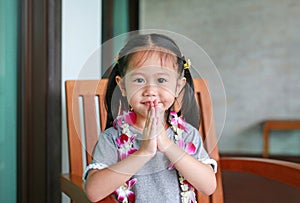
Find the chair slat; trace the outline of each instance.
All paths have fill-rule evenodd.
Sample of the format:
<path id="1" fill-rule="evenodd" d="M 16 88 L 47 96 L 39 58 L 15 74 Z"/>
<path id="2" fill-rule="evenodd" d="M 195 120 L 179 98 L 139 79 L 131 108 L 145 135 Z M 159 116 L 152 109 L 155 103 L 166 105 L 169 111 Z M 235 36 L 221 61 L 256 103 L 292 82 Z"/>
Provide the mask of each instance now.
<path id="1" fill-rule="evenodd" d="M 84 126 L 86 151 L 86 157 L 87 162 L 86 164 L 91 162 L 92 160 L 92 154 L 95 144 L 96 143 L 98 138 L 96 113 L 95 98 L 94 100 L 95 95 L 84 95 L 83 98 L 84 118 Z"/>
<path id="2" fill-rule="evenodd" d="M 99 102 L 100 120 L 100 125 L 101 131 L 104 131 L 106 126 L 106 121 L 107 113 L 105 103 L 105 97 L 107 86 L 108 79 L 101 79 L 98 84 L 97 90 Z"/>
<path id="3" fill-rule="evenodd" d="M 69 137 L 68 135 L 69 147 L 69 154 L 70 172 L 77 175 L 82 174 L 83 164 L 82 160 L 82 156 L 78 156 L 78 154 L 82 154 L 82 151 L 80 121 L 79 103 L 78 99 L 74 99 L 74 98 L 78 98 L 77 95 L 74 95 L 74 90 L 75 82 L 73 81 L 67 81 L 66 83 L 66 87 L 67 109 L 67 119 L 68 131 Z"/>

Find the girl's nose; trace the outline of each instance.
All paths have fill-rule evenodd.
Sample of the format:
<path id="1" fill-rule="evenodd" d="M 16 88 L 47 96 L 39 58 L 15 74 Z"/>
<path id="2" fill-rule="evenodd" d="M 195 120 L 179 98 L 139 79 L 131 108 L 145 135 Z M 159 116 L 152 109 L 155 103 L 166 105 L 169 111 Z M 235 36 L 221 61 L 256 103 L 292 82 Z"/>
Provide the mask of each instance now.
<path id="1" fill-rule="evenodd" d="M 147 97 L 157 96 L 157 89 L 156 85 L 150 85 L 152 84 L 148 85 L 144 87 L 143 96 L 149 96 Z"/>

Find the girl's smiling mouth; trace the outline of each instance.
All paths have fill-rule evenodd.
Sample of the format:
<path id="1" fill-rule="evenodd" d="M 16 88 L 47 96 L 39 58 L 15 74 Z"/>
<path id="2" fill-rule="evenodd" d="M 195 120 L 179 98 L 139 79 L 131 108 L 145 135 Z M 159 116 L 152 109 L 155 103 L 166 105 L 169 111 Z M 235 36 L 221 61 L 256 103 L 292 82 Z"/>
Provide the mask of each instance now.
<path id="1" fill-rule="evenodd" d="M 155 100 L 153 101 L 142 101 L 141 104 L 148 106 L 156 106 L 162 103 L 162 102 Z"/>
<path id="2" fill-rule="evenodd" d="M 154 105 L 154 101 L 143 101 L 145 102 L 141 102 L 141 104 L 148 106 L 150 106 Z"/>

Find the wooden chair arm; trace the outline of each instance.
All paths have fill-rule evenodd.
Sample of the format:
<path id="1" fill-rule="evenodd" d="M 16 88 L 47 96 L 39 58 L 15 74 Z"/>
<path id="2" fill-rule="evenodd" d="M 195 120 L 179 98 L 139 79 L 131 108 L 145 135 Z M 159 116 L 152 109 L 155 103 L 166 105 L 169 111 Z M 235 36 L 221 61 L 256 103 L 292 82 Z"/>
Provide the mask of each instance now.
<path id="1" fill-rule="evenodd" d="M 271 179 L 293 186 L 300 188 L 300 164 L 287 161 L 276 160 L 263 158 L 256 158 L 234 157 L 221 157 L 220 162 L 221 166 L 219 167 L 223 170 L 228 170 L 232 171 L 248 173 L 256 175 L 265 177 Z"/>
<path id="2" fill-rule="evenodd" d="M 73 201 L 77 203 L 90 203 L 90 202 L 85 193 L 83 189 L 83 182 L 81 177 L 76 175 L 70 174 L 62 174 L 60 180 L 61 178 L 61 191 L 68 195 L 72 200 Z M 104 199 L 96 203 L 116 203 L 116 201 L 113 197 L 109 196 Z"/>
<path id="3" fill-rule="evenodd" d="M 82 180 L 80 176 L 78 176 L 70 174 L 62 174 L 61 177 L 61 188 L 62 192 L 63 192 L 70 197 L 73 201 L 78 202 L 86 203 L 90 203 L 83 189 L 82 184 Z"/>

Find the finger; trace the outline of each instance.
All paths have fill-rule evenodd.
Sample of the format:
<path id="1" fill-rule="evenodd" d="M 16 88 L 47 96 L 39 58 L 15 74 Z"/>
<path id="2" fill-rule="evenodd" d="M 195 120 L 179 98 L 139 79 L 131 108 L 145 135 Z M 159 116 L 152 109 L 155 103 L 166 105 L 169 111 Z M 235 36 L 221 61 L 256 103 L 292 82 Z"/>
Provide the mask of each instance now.
<path id="1" fill-rule="evenodd" d="M 163 108 L 162 108 L 158 106 L 156 109 L 156 114 L 157 122 L 156 126 L 157 124 L 157 130 L 158 134 L 159 134 L 163 133 L 161 132 L 165 130 L 164 125 L 165 127 L 165 121 L 166 123 L 165 119 L 164 112 Z"/>
<path id="2" fill-rule="evenodd" d="M 144 130 L 145 134 L 144 135 L 145 138 L 150 137 L 152 136 L 150 135 L 152 130 L 153 123 L 155 112 L 155 111 L 154 107 L 152 107 L 150 108 L 149 109 L 145 125 Z"/>
<path id="3" fill-rule="evenodd" d="M 151 128 L 151 136 L 152 134 L 151 138 L 153 138 L 157 137 L 158 133 L 157 124 L 158 120 L 155 116 L 155 118 L 153 118 L 153 122 Z"/>
<path id="4" fill-rule="evenodd" d="M 158 103 L 158 100 L 156 99 L 155 98 L 154 102 L 153 102 L 155 107 L 157 107 Z"/>
<path id="5" fill-rule="evenodd" d="M 155 117 L 159 118 L 157 119 L 163 121 L 164 115 L 163 107 L 162 109 L 160 106 L 156 106 L 155 111 Z"/>
<path id="6" fill-rule="evenodd" d="M 155 122 L 155 108 L 152 106 L 150 110 L 149 124 L 149 128 L 152 129 L 153 125 Z"/>
<path id="7" fill-rule="evenodd" d="M 151 105 L 150 104 L 148 111 L 146 119 L 145 127 L 148 126 L 149 126 L 149 122 L 151 121 L 151 117 L 153 117 L 153 111 L 152 113 L 153 110 Z"/>
<path id="8" fill-rule="evenodd" d="M 151 112 L 149 107 L 149 110 L 148 110 L 145 124 L 144 128 L 146 128 L 149 124 L 149 120 Z"/>

